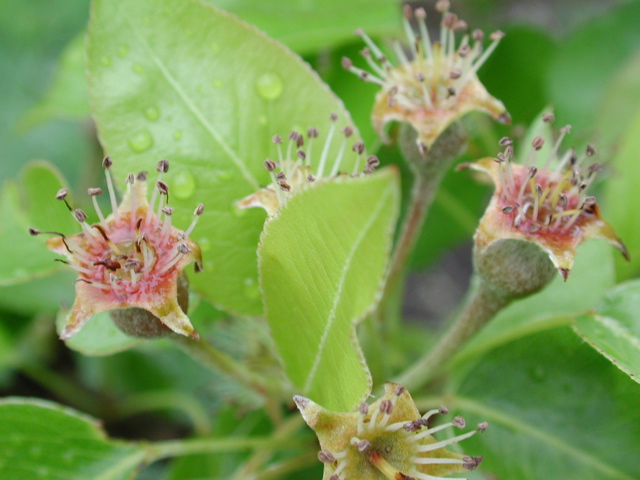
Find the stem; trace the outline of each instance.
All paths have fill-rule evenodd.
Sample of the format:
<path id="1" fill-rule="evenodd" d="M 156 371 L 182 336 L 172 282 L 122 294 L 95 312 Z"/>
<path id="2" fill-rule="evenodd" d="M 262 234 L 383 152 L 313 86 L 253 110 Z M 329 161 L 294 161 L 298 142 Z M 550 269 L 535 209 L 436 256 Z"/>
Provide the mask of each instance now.
<path id="1" fill-rule="evenodd" d="M 459 123 L 454 123 L 440 136 L 425 157 L 421 154 L 416 145 L 417 134 L 413 128 L 404 124 L 401 131 L 401 144 L 403 153 L 414 175 L 414 179 L 409 206 L 403 222 L 390 264 L 381 301 L 377 310 L 377 316 L 382 324 L 396 323 L 400 316 L 401 300 L 408 261 L 416 243 L 429 210 L 442 179 L 457 156 L 465 142 L 465 131 Z"/>
<path id="2" fill-rule="evenodd" d="M 159 442 L 147 445 L 147 454 L 145 460 L 148 464 L 163 459 L 188 455 L 216 453 L 252 449 L 266 450 L 270 451 L 276 449 L 286 449 L 298 446 L 300 442 L 294 439 L 286 438 L 263 437 L 259 438 L 199 438 L 182 440 Z"/>
<path id="3" fill-rule="evenodd" d="M 509 299 L 497 293 L 480 280 L 468 299 L 454 323 L 434 348 L 419 359 L 406 371 L 399 376 L 396 381 L 410 390 L 422 387 L 431 379 L 443 365 L 448 360 L 473 336 L 504 307 L 509 303 Z"/>
<path id="4" fill-rule="evenodd" d="M 203 341 L 197 341 L 181 335 L 173 334 L 168 337 L 186 353 L 199 363 L 215 372 L 229 377 L 237 381 L 247 387 L 255 391 L 264 398 L 270 393 L 274 393 L 276 385 L 268 383 L 265 378 L 251 371 L 244 365 L 240 363 L 228 355 L 218 350 L 211 345 Z"/>
<path id="5" fill-rule="evenodd" d="M 271 457 L 272 452 L 268 447 L 257 451 L 241 466 L 236 471 L 231 480 L 245 480 L 248 478 L 253 478 L 251 475 L 261 468 Z M 302 417 L 298 415 L 294 415 L 290 417 L 278 427 L 272 437 L 273 441 L 293 441 L 289 437 L 301 427 L 303 423 Z M 301 444 L 300 440 L 296 440 L 295 444 L 299 446 Z"/>

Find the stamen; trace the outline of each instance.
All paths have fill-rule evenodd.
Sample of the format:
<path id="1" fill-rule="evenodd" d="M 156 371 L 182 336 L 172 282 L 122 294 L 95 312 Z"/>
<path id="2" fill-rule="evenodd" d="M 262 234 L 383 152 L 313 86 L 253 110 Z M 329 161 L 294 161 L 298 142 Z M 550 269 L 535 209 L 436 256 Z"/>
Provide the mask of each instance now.
<path id="1" fill-rule="evenodd" d="M 108 190 L 113 214 L 117 216 L 117 205 L 114 186 L 110 169 L 113 163 L 109 156 L 106 156 L 103 160 L 102 165 L 105 169 L 105 173 Z"/>
<path id="2" fill-rule="evenodd" d="M 97 197 L 103 194 L 102 189 L 98 188 L 89 188 L 88 193 L 91 197 L 94 208 L 99 218 L 100 223 L 103 224 L 105 223 L 105 219 L 97 201 Z"/>
<path id="3" fill-rule="evenodd" d="M 322 151 L 317 173 L 317 177 L 324 177 L 324 170 L 332 140 L 336 129 L 336 123 L 337 117 L 334 113 L 331 116 L 331 121 L 332 121 L 330 129 Z"/>
<path id="4" fill-rule="evenodd" d="M 188 238 L 195 227 L 197 223 L 199 218 L 202 214 L 204 211 L 204 204 L 200 203 L 198 206 L 194 211 L 194 218 L 192 222 L 188 228 L 185 232 L 185 234 Z"/>

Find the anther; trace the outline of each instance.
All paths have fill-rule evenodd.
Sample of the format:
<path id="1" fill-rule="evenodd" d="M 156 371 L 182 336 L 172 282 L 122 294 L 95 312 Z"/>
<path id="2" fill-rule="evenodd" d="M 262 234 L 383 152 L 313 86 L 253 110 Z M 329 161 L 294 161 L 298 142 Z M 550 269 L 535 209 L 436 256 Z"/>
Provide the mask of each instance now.
<path id="1" fill-rule="evenodd" d="M 435 9 L 440 13 L 444 13 L 448 11 L 450 7 L 450 3 L 449 0 L 438 0 L 438 1 L 435 6 Z"/>
<path id="2" fill-rule="evenodd" d="M 126 178 L 125 183 L 133 185 L 135 181 L 135 176 L 131 173 L 129 173 Z"/>
<path id="3" fill-rule="evenodd" d="M 460 46 L 458 50 L 458 55 L 462 58 L 466 58 L 464 57 L 468 56 L 471 51 L 471 47 L 468 44 L 464 44 Z"/>
<path id="4" fill-rule="evenodd" d="M 182 254 L 186 254 L 190 252 L 191 251 L 187 246 L 186 244 L 179 244 L 177 248 L 178 252 Z"/>
<path id="5" fill-rule="evenodd" d="M 499 30 L 492 33 L 491 33 L 489 38 L 494 41 L 499 40 L 500 40 L 505 37 L 505 33 Z"/>
<path id="6" fill-rule="evenodd" d="M 65 200 L 69 192 L 68 189 L 64 188 L 62 188 L 57 191 L 55 198 L 58 200 Z"/>
<path id="7" fill-rule="evenodd" d="M 269 172 L 273 172 L 275 169 L 277 165 L 276 164 L 272 159 L 268 158 L 264 161 L 264 166 L 267 171 Z"/>
<path id="8" fill-rule="evenodd" d="M 535 150 L 538 151 L 543 147 L 545 140 L 542 136 L 536 136 L 532 142 L 532 145 Z"/>
<path id="9" fill-rule="evenodd" d="M 369 410 L 369 406 L 366 402 L 362 402 L 359 407 L 359 411 L 361 415 L 367 415 Z"/>
<path id="10" fill-rule="evenodd" d="M 168 186 L 165 182 L 159 181 L 158 182 L 157 180 L 156 185 L 160 194 L 163 195 L 168 195 Z"/>
<path id="11" fill-rule="evenodd" d="M 380 165 L 380 161 L 377 156 L 372 155 L 367 158 L 367 165 L 373 168 L 377 167 Z"/>
<path id="12" fill-rule="evenodd" d="M 302 150 L 297 150 L 296 154 L 303 162 L 306 158 L 306 153 Z"/>
<path id="13" fill-rule="evenodd" d="M 566 125 L 566 126 L 560 129 L 560 133 L 563 134 L 570 134 L 572 126 L 569 124 Z"/>
<path id="14" fill-rule="evenodd" d="M 160 160 L 157 164 L 156 168 L 157 172 L 161 173 L 165 173 L 168 172 L 169 168 L 169 162 L 166 160 Z"/>
<path id="15" fill-rule="evenodd" d="M 479 456 L 472 457 L 466 456 L 462 458 L 463 463 L 463 467 L 467 470 L 473 470 L 477 468 L 483 460 L 483 457 Z"/>
<path id="16" fill-rule="evenodd" d="M 502 208 L 502 212 L 505 214 L 507 214 L 511 213 L 514 209 L 514 207 L 512 206 L 506 206 Z"/>
<path id="17" fill-rule="evenodd" d="M 393 409 L 393 403 L 389 400 L 385 400 L 381 402 L 379 409 L 382 414 L 390 415 L 392 413 Z"/>
<path id="18" fill-rule="evenodd" d="M 406 388 L 404 386 L 398 385 L 395 392 L 396 396 L 401 396 L 406 390 Z"/>
<path id="19" fill-rule="evenodd" d="M 477 430 L 480 431 L 482 433 L 484 433 L 488 427 L 488 422 L 483 422 L 479 424 L 478 423 Z"/>
<path id="20" fill-rule="evenodd" d="M 499 145 L 503 147 L 509 146 L 513 144 L 513 140 L 509 137 L 504 137 L 499 141 Z"/>
<path id="21" fill-rule="evenodd" d="M 194 211 L 194 215 L 199 216 L 204 212 L 204 208 L 206 207 L 202 203 L 198 205 Z"/>
<path id="22" fill-rule="evenodd" d="M 455 69 L 451 71 L 449 75 L 451 79 L 457 79 L 461 77 L 462 75 L 462 71 L 459 69 Z"/>
<path id="23" fill-rule="evenodd" d="M 345 138 L 349 138 L 353 133 L 353 129 L 350 127 L 348 126 L 342 129 L 342 133 L 344 134 Z"/>
<path id="24" fill-rule="evenodd" d="M 590 144 L 586 146 L 586 155 L 588 156 L 592 156 L 596 154 L 597 152 L 597 151 L 594 145 Z"/>
<path id="25" fill-rule="evenodd" d="M 107 169 L 111 167 L 113 163 L 109 156 L 105 156 L 102 162 L 102 166 Z"/>
<path id="26" fill-rule="evenodd" d="M 441 406 L 439 409 L 439 413 L 442 414 L 447 414 L 449 411 L 447 407 L 445 406 Z"/>
<path id="27" fill-rule="evenodd" d="M 364 153 L 365 149 L 365 145 L 364 142 L 360 141 L 354 144 L 352 148 L 353 151 L 360 155 Z"/>
<path id="28" fill-rule="evenodd" d="M 543 123 L 544 122 L 550 124 L 554 123 L 555 119 L 555 115 L 552 113 L 547 113 L 542 116 Z"/>
<path id="29" fill-rule="evenodd" d="M 42 234 L 43 232 L 33 227 L 29 227 L 28 231 L 31 236 L 36 236 Z"/>
<path id="30" fill-rule="evenodd" d="M 452 421 L 452 425 L 457 427 L 460 428 L 464 428 L 466 425 L 465 419 L 464 418 L 460 416 L 456 416 Z"/>
<path id="31" fill-rule="evenodd" d="M 288 192 L 291 190 L 291 186 L 286 182 L 287 181 L 281 180 L 278 184 L 281 190 Z"/>
<path id="32" fill-rule="evenodd" d="M 479 29 L 475 29 L 472 33 L 472 37 L 475 42 L 482 42 L 484 41 L 485 35 L 483 31 Z"/>
<path id="33" fill-rule="evenodd" d="M 141 181 L 146 181 L 147 179 L 147 172 L 145 171 L 140 171 L 136 176 L 136 180 Z"/>
<path id="34" fill-rule="evenodd" d="M 358 442 L 354 445 L 359 452 L 364 453 L 371 449 L 371 443 L 367 440 L 362 440 Z"/>
<path id="35" fill-rule="evenodd" d="M 171 216 L 174 210 L 172 207 L 166 206 L 161 209 L 161 212 L 168 216 Z"/>
<path id="36" fill-rule="evenodd" d="M 333 455 L 330 451 L 326 450 L 322 450 L 318 452 L 318 460 L 323 463 L 332 463 L 336 461 L 335 457 Z"/>
<path id="37" fill-rule="evenodd" d="M 534 233 L 538 232 L 541 228 L 541 227 L 539 224 L 535 223 L 531 223 L 528 228 L 528 229 L 530 233 Z"/>
<path id="38" fill-rule="evenodd" d="M 274 135 L 272 139 L 272 142 L 275 144 L 282 144 L 282 137 L 279 135 Z"/>
<path id="39" fill-rule="evenodd" d="M 73 212 L 74 216 L 79 223 L 81 223 L 85 222 L 88 217 L 88 216 L 84 211 L 80 209 L 77 209 Z"/>
<path id="40" fill-rule="evenodd" d="M 330 116 L 330 120 L 333 122 L 337 121 L 338 119 L 338 115 L 334 113 L 333 112 Z"/>
<path id="41" fill-rule="evenodd" d="M 313 127 L 311 127 L 310 129 L 309 127 L 307 134 L 308 138 L 316 138 L 319 136 L 319 132 L 317 128 Z"/>

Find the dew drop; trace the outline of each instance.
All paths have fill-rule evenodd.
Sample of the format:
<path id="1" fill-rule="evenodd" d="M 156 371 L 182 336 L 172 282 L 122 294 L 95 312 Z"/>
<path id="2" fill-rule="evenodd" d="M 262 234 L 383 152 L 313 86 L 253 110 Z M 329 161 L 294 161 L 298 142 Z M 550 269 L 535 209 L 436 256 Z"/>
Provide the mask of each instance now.
<path id="1" fill-rule="evenodd" d="M 125 44 L 124 44 L 120 46 L 117 51 L 118 56 L 122 58 L 126 57 L 129 52 L 129 46 Z"/>
<path id="2" fill-rule="evenodd" d="M 101 64 L 105 66 L 110 66 L 111 64 L 111 58 L 107 56 L 102 56 L 100 60 Z"/>
<path id="3" fill-rule="evenodd" d="M 154 106 L 151 106 L 146 109 L 144 113 L 146 118 L 152 121 L 154 121 L 158 119 L 160 115 L 158 108 Z"/>
<path id="4" fill-rule="evenodd" d="M 183 135 L 183 134 L 182 130 L 177 130 L 172 134 L 173 139 L 177 141 L 182 139 Z"/>
<path id="5" fill-rule="evenodd" d="M 211 249 L 211 245 L 210 240 L 206 237 L 201 237 L 197 242 L 200 247 L 201 251 L 204 253 L 210 250 Z"/>
<path id="6" fill-rule="evenodd" d="M 173 193 L 175 197 L 181 199 L 185 199 L 190 198 L 193 194 L 195 190 L 196 186 L 196 181 L 194 177 L 188 170 L 183 170 L 177 174 L 172 181 Z"/>
<path id="7" fill-rule="evenodd" d="M 141 73 L 144 71 L 144 67 L 139 63 L 134 63 L 132 66 L 132 71 L 135 73 Z"/>
<path id="8" fill-rule="evenodd" d="M 246 278 L 243 283 L 243 292 L 246 298 L 250 300 L 255 300 L 260 297 L 260 290 L 257 281 L 253 278 Z"/>
<path id="9" fill-rule="evenodd" d="M 273 73 L 266 73 L 257 78 L 256 87 L 259 95 L 268 100 L 275 100 L 283 93 L 283 85 L 281 77 L 277 74 Z"/>
<path id="10" fill-rule="evenodd" d="M 142 130 L 129 138 L 128 143 L 129 147 L 136 153 L 142 153 L 150 149 L 153 145 L 153 138 L 148 130 Z"/>

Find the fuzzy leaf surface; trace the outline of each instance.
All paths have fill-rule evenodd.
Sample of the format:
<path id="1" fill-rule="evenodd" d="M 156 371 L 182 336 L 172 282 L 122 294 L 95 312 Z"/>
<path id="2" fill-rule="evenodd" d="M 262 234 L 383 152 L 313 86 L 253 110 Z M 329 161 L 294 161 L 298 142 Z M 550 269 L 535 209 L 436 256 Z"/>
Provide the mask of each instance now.
<path id="1" fill-rule="evenodd" d="M 355 325 L 373 305 L 380 288 L 390 249 L 393 229 L 398 213 L 398 188 L 395 170 L 387 169 L 375 174 L 356 179 L 345 178 L 316 185 L 294 196 L 280 212 L 266 224 L 259 251 L 261 281 L 267 318 L 287 374 L 299 392 L 329 409 L 348 412 L 370 393 L 370 377 L 355 336 Z"/>

